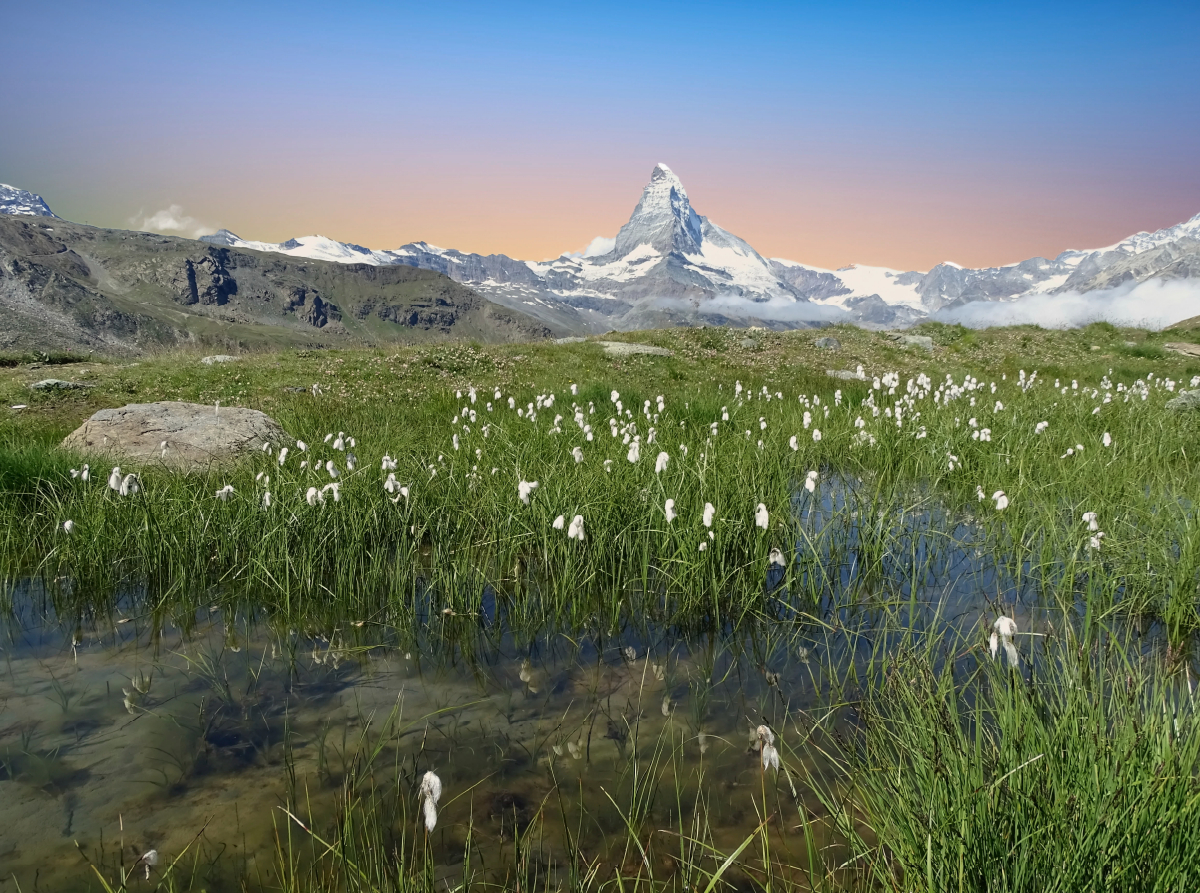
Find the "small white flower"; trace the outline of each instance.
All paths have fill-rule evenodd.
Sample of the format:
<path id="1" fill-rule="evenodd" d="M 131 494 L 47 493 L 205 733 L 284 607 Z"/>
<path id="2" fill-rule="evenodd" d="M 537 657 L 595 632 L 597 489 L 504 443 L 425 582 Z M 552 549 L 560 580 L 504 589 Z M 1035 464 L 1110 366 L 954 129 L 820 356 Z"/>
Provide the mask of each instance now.
<path id="1" fill-rule="evenodd" d="M 670 523 L 678 516 L 675 509 L 675 499 L 668 498 L 665 502 L 664 509 L 667 522 Z"/>
<path id="2" fill-rule="evenodd" d="M 711 528 L 715 514 L 715 509 L 712 503 L 706 503 L 703 511 L 702 522 L 705 527 Z"/>
<path id="3" fill-rule="evenodd" d="M 759 503 L 756 509 L 755 516 L 755 522 L 756 526 L 764 530 L 768 529 L 769 517 L 768 511 L 764 503 Z"/>
<path id="4" fill-rule="evenodd" d="M 427 771 L 422 778 L 419 791 L 425 823 L 428 832 L 432 832 L 436 826 L 438 816 L 437 811 L 437 805 L 442 792 L 442 784 L 440 779 L 433 771 Z"/>
<path id="5" fill-rule="evenodd" d="M 761 759 L 764 772 L 769 769 L 779 770 L 781 765 L 778 751 L 774 745 L 769 743 L 763 743 L 761 750 Z"/>
<path id="6" fill-rule="evenodd" d="M 75 524 L 74 524 L 73 520 L 67 519 L 62 524 L 62 529 L 64 533 L 69 535 L 73 532 Z"/>
<path id="7" fill-rule="evenodd" d="M 995 621 L 989 641 L 991 657 L 995 658 L 1001 645 L 1003 645 L 1010 668 L 1015 669 L 1019 666 L 1019 656 L 1012 638 L 1017 634 L 1017 625 L 1014 619 L 1006 616 L 1001 616 Z"/>
<path id="8" fill-rule="evenodd" d="M 126 474 L 122 480 L 119 487 L 119 492 L 121 496 L 127 496 L 135 494 L 140 490 L 139 480 L 136 474 Z"/>

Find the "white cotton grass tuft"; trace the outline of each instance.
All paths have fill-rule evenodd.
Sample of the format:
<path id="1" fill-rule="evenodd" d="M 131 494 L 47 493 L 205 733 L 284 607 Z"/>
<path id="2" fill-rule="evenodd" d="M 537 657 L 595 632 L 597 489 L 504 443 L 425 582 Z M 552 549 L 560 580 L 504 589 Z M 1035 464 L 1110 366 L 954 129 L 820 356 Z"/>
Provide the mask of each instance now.
<path id="1" fill-rule="evenodd" d="M 151 868 L 158 865 L 160 860 L 158 850 L 152 848 L 142 855 L 139 860 L 144 865 L 145 871 L 145 879 L 149 880 L 151 872 Z"/>
<path id="2" fill-rule="evenodd" d="M 655 472 L 656 474 L 660 473 L 666 469 L 669 461 L 669 456 L 667 452 L 663 451 L 658 453 L 655 465 Z"/>
<path id="3" fill-rule="evenodd" d="M 261 504 L 263 509 L 267 509 L 271 507 L 272 501 L 272 497 L 270 491 L 264 491 L 262 497 Z"/>
<path id="4" fill-rule="evenodd" d="M 119 491 L 121 486 L 122 478 L 121 470 L 119 466 L 115 466 L 112 470 L 108 479 L 108 487 L 114 491 Z"/>
<path id="5" fill-rule="evenodd" d="M 997 511 L 1002 511 L 1008 507 L 1009 503 L 1009 498 L 1003 491 L 999 490 L 993 493 L 992 499 Z"/>
<path id="6" fill-rule="evenodd" d="M 229 497 L 234 494 L 234 487 L 227 484 L 215 492 L 215 498 L 221 501 L 228 501 Z"/>
<path id="7" fill-rule="evenodd" d="M 577 540 L 582 543 L 585 540 L 584 527 L 584 521 L 583 516 L 576 514 L 570 523 L 568 530 L 568 538 Z"/>
<path id="8" fill-rule="evenodd" d="M 432 771 L 427 771 L 423 776 L 420 784 L 419 795 L 424 816 L 424 821 L 427 831 L 432 833 L 436 826 L 438 817 L 437 805 L 442 793 L 442 784 L 440 778 Z"/>
<path id="9" fill-rule="evenodd" d="M 995 621 L 989 641 L 990 652 L 993 659 L 997 657 L 1000 646 L 1004 649 L 1009 667 L 1015 669 L 1019 667 L 1019 655 L 1013 640 L 1018 630 L 1016 622 L 1013 618 L 1002 616 Z"/>
<path id="10" fill-rule="evenodd" d="M 715 509 L 712 502 L 706 503 L 703 511 L 702 522 L 705 527 L 711 528 L 715 514 Z"/>
<path id="11" fill-rule="evenodd" d="M 564 529 L 565 525 L 565 515 L 559 514 L 554 520 L 552 524 L 553 529 L 558 530 Z"/>
<path id="12" fill-rule="evenodd" d="M 526 505 L 530 505 L 530 498 L 533 492 L 538 486 L 538 481 L 527 481 L 521 480 L 518 485 L 518 493 L 520 501 Z"/>
<path id="13" fill-rule="evenodd" d="M 581 447 L 575 446 L 572 450 L 572 455 L 576 464 L 582 463 L 584 460 L 584 456 Z"/>
<path id="14" fill-rule="evenodd" d="M 769 521 L 769 514 L 765 504 L 759 503 L 755 512 L 755 522 L 756 526 L 764 530 L 768 529 Z"/>
<path id="15" fill-rule="evenodd" d="M 640 458 L 640 444 L 638 440 L 634 440 L 630 445 L 627 455 L 627 460 L 631 463 L 637 463 Z"/>
<path id="16" fill-rule="evenodd" d="M 769 560 L 772 565 L 780 567 L 785 567 L 787 562 L 783 552 L 777 548 L 772 548 L 769 553 Z"/>
<path id="17" fill-rule="evenodd" d="M 1101 441 L 1103 447 L 1107 448 L 1111 446 L 1112 442 L 1112 438 L 1110 433 L 1106 431 L 1103 435 Z"/>
<path id="18" fill-rule="evenodd" d="M 674 499 L 669 498 L 665 501 L 664 510 L 667 523 L 671 523 L 677 516 Z"/>
<path id="19" fill-rule="evenodd" d="M 817 470 L 810 470 L 807 474 L 804 486 L 805 490 L 811 494 L 815 491 L 816 486 L 819 476 Z"/>
<path id="20" fill-rule="evenodd" d="M 137 475 L 132 473 L 124 476 L 119 486 L 118 491 L 121 496 L 129 496 L 137 493 L 140 489 L 140 483 Z"/>
<path id="21" fill-rule="evenodd" d="M 1098 517 L 1097 512 L 1085 512 L 1082 516 L 1082 521 L 1088 524 L 1088 530 L 1094 532 L 1099 530 Z"/>
<path id="22" fill-rule="evenodd" d="M 62 522 L 61 528 L 64 533 L 69 535 L 73 532 L 75 525 L 73 520 L 68 519 Z"/>

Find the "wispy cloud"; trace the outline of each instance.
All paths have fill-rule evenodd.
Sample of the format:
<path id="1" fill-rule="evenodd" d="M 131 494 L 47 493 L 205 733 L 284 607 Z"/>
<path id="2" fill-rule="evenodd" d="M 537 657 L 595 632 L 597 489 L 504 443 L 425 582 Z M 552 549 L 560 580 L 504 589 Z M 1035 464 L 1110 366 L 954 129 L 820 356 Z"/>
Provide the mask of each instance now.
<path id="1" fill-rule="evenodd" d="M 611 238 L 600 236 L 596 236 L 582 252 L 582 257 L 593 257 L 605 255 L 612 251 L 615 245 L 615 238 Z"/>
<path id="2" fill-rule="evenodd" d="M 1059 294 L 1030 296 L 1010 302 L 974 302 L 958 307 L 938 311 L 932 318 L 943 322 L 958 323 L 974 328 L 1026 324 L 1033 324 L 1048 328 L 1072 328 L 1098 321 L 1157 330 L 1200 313 L 1200 282 L 1193 280 L 1153 280 L 1143 283 L 1132 283 L 1114 288 L 1083 293 L 1067 292 Z"/>
<path id="3" fill-rule="evenodd" d="M 130 222 L 137 230 L 182 235 L 192 238 L 215 232 L 215 228 L 204 224 L 192 217 L 185 214 L 181 205 L 173 204 L 167 208 L 144 217 L 141 212 L 130 218 Z"/>

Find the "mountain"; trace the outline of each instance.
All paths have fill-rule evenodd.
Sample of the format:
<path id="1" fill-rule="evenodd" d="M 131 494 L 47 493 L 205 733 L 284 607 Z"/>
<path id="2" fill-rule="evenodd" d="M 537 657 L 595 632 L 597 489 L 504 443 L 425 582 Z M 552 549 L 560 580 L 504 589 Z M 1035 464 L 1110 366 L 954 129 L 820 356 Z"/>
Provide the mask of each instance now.
<path id="1" fill-rule="evenodd" d="M 0 214 L 48 217 L 58 219 L 41 196 L 6 184 L 0 184 Z"/>
<path id="2" fill-rule="evenodd" d="M 51 217 L 48 208 L 42 214 L 0 214 L 0 350 L 38 351 L 90 349 L 119 354 L 136 354 L 159 347 L 191 343 L 219 347 L 279 346 L 316 347 L 422 342 L 465 337 L 487 342 L 525 341 L 560 334 L 528 315 L 491 303 L 467 287 L 435 272 L 402 265 L 349 264 L 280 256 L 180 238 L 83 226 Z"/>
<path id="3" fill-rule="evenodd" d="M 1106 248 L 1066 251 L 1051 260 L 1038 257 L 998 268 L 970 269 L 945 261 L 926 272 L 854 265 L 832 271 L 780 258 L 765 259 L 747 243 L 696 212 L 681 181 L 665 164 L 656 165 L 637 205 L 606 253 L 586 256 L 567 254 L 546 262 L 519 261 L 503 255 L 478 255 L 416 242 L 383 252 L 318 236 L 300 237 L 279 244 L 247 241 L 226 230 L 201 238 L 213 244 L 354 264 L 405 265 L 437 271 L 480 292 L 493 301 L 530 314 L 555 327 L 588 332 L 704 322 L 765 325 L 782 328 L 843 320 L 871 326 L 907 326 L 929 318 L 952 317 L 956 309 L 979 302 L 1010 302 L 1043 294 L 1081 293 L 1152 280 L 1200 278 L 1200 217 L 1155 233 L 1139 233 Z"/>

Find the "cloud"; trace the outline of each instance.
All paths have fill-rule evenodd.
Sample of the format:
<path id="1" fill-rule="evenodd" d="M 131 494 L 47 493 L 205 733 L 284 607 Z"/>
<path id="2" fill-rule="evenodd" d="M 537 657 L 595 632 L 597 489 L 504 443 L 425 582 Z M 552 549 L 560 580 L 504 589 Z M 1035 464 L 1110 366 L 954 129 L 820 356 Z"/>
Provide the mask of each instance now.
<path id="1" fill-rule="evenodd" d="M 615 246 L 615 238 L 609 238 L 601 236 L 596 236 L 582 252 L 582 257 L 595 257 L 605 255 L 612 251 Z"/>
<path id="2" fill-rule="evenodd" d="M 140 231 L 179 234 L 192 238 L 215 232 L 215 228 L 201 223 L 194 218 L 186 215 L 181 205 L 173 204 L 164 210 L 160 210 L 149 216 L 134 215 L 129 221 Z"/>
<path id="3" fill-rule="evenodd" d="M 1011 302 L 973 302 L 962 306 L 940 310 L 931 316 L 937 321 L 962 324 L 974 328 L 1027 324 L 1038 325 L 1047 328 L 1072 328 L 1103 320 L 1116 325 L 1157 330 L 1200 313 L 1200 281 L 1183 279 L 1179 280 L 1153 280 L 1083 293 L 1071 292 L 1027 296 Z"/>

